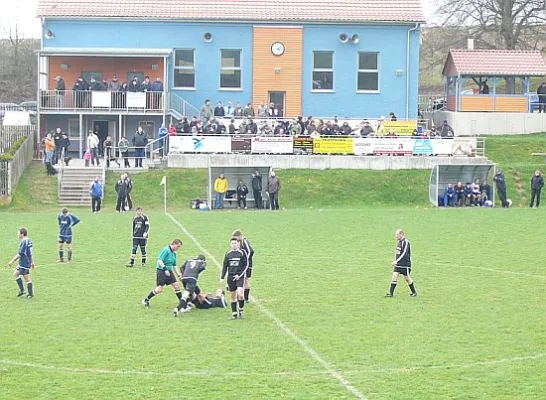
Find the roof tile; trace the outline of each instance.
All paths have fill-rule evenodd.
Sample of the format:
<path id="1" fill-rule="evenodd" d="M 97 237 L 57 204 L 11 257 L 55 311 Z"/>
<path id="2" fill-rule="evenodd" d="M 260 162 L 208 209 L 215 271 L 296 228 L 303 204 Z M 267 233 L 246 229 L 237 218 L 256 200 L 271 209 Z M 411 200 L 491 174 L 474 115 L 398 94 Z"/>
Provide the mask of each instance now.
<path id="1" fill-rule="evenodd" d="M 502 50 L 459 50 L 451 49 L 450 54 L 457 73 L 465 75 L 513 76 L 542 76 L 546 75 L 546 63 L 540 51 Z M 446 62 L 446 68 L 449 61 L 449 56 Z"/>

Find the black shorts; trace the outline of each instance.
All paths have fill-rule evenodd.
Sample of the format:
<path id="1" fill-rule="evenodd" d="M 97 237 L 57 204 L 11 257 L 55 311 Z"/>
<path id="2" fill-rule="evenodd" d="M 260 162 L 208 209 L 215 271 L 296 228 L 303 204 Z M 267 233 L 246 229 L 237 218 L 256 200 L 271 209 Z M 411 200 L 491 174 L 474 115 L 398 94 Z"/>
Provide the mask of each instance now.
<path id="1" fill-rule="evenodd" d="M 247 278 L 251 278 L 252 274 L 252 267 L 248 267 L 246 272 L 246 276 Z"/>
<path id="2" fill-rule="evenodd" d="M 165 271 L 161 269 L 157 269 L 156 279 L 156 283 L 158 287 L 159 286 L 171 285 L 176 282 L 175 273 L 174 271 L 168 271 L 170 272 L 169 276 L 166 275 Z"/>
<path id="3" fill-rule="evenodd" d="M 394 272 L 397 272 L 405 276 L 409 276 L 411 272 L 411 267 L 402 267 L 398 266 L 394 267 Z"/>
<path id="4" fill-rule="evenodd" d="M 139 246 L 142 248 L 146 247 L 147 243 L 147 239 L 139 238 L 133 238 L 133 247 L 137 247 Z"/>
<path id="5" fill-rule="evenodd" d="M 245 277 L 243 276 L 238 279 L 239 280 L 234 281 L 234 276 L 228 276 L 228 282 L 227 280 L 228 289 L 231 293 L 235 291 L 239 288 L 243 288 L 244 286 L 245 281 Z"/>
<path id="6" fill-rule="evenodd" d="M 18 266 L 16 270 L 17 270 L 19 276 L 20 275 L 29 275 L 30 273 L 30 269 L 25 268 Z"/>
<path id="7" fill-rule="evenodd" d="M 72 243 L 72 235 L 59 235 L 59 238 L 58 243 L 61 244 L 65 244 L 63 243 L 70 244 Z"/>
<path id="8" fill-rule="evenodd" d="M 191 278 L 184 278 L 182 279 L 182 283 L 183 285 L 185 290 L 189 292 L 192 297 L 193 294 L 198 295 L 202 292 L 201 291 L 196 280 Z"/>

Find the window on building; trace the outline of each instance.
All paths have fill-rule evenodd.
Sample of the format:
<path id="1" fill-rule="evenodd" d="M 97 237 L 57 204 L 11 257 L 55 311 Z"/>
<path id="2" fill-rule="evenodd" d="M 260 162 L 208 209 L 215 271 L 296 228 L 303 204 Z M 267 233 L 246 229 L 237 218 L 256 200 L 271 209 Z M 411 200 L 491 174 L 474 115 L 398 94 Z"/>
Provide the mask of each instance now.
<path id="1" fill-rule="evenodd" d="M 93 78 L 98 82 L 102 82 L 103 78 L 103 72 L 96 72 L 90 71 L 88 72 L 82 72 L 81 76 L 86 82 L 90 83 L 91 79 L 92 78 Z"/>
<path id="2" fill-rule="evenodd" d="M 80 139 L 79 120 L 77 119 L 69 119 L 68 122 L 68 137 L 72 139 Z"/>
<path id="3" fill-rule="evenodd" d="M 220 89 L 241 89 L 242 86 L 241 81 L 241 50 L 221 50 Z"/>
<path id="4" fill-rule="evenodd" d="M 379 53 L 362 52 L 358 56 L 358 68 L 357 91 L 379 91 L 379 72 L 378 63 Z"/>
<path id="5" fill-rule="evenodd" d="M 179 88 L 195 88 L 195 49 L 179 49 L 175 50 L 174 75 L 174 87 Z"/>
<path id="6" fill-rule="evenodd" d="M 313 90 L 317 91 L 324 90 L 334 90 L 333 81 L 334 76 L 333 65 L 333 57 L 334 53 L 327 51 L 314 51 L 313 54 L 313 65 L 312 84 Z"/>
<path id="7" fill-rule="evenodd" d="M 156 137 L 155 125 L 155 121 L 138 121 L 138 126 L 143 128 L 143 130 L 149 138 L 150 137 Z"/>

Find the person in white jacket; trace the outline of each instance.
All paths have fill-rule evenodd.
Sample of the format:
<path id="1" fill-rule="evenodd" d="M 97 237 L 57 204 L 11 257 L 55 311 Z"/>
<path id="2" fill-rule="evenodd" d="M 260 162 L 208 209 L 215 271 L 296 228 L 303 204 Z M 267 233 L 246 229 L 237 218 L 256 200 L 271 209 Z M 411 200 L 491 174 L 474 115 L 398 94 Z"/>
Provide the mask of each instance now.
<path id="1" fill-rule="evenodd" d="M 94 134 L 92 130 L 89 130 L 88 136 L 87 139 L 87 145 L 91 152 L 91 162 L 94 167 L 96 161 L 96 166 L 100 166 L 98 155 L 98 150 L 99 140 L 98 135 Z"/>

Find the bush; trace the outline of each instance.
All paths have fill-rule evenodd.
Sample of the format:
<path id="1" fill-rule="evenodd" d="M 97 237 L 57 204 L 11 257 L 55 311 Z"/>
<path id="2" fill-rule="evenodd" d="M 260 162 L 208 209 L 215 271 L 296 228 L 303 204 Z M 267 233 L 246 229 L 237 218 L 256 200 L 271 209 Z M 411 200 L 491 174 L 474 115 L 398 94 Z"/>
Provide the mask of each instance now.
<path id="1" fill-rule="evenodd" d="M 23 143 L 27 140 L 28 136 L 25 136 L 16 141 L 10 149 L 5 153 L 4 154 L 0 154 L 0 161 L 12 161 L 14 156 L 17 151 L 23 144 Z"/>

